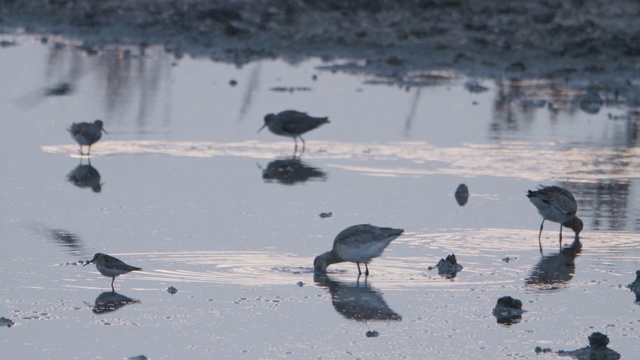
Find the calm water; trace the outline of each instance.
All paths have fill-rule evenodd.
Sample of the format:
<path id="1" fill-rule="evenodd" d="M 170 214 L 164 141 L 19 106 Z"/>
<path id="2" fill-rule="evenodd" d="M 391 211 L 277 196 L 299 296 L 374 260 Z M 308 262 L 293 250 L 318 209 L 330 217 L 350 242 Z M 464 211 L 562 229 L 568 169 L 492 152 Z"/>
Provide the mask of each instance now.
<path id="1" fill-rule="evenodd" d="M 12 328 L 1 327 L 0 345 L 8 358 L 123 358 L 143 354 L 153 359 L 196 358 L 361 358 L 384 357 L 434 358 L 536 358 L 535 346 L 573 350 L 587 345 L 587 336 L 597 330 L 609 335 L 611 348 L 629 358 L 640 352 L 640 306 L 627 288 L 640 266 L 640 124 L 612 100 L 594 115 L 580 109 L 576 91 L 543 82 L 474 79 L 489 89 L 481 93 L 468 92 L 461 74 L 439 73 L 438 80 L 419 87 L 391 85 L 377 79 L 351 76 L 318 69 L 319 59 L 297 64 L 274 60 L 241 67 L 186 57 L 177 60 L 160 49 L 150 48 L 142 55 L 111 48 L 90 56 L 70 44 L 56 45 L 23 38 L 19 45 L 0 49 L 4 86 L 0 88 L 2 167 L 2 244 L 0 316 L 14 321 Z M 330 248 L 336 233 L 357 222 L 404 228 L 406 232 L 370 265 L 371 277 L 358 279 L 355 263 L 333 264 L 327 278 L 313 278 L 312 258 Z M 558 249 L 558 224 L 546 222 L 541 255 L 536 240 L 541 219 L 524 194 L 541 183 L 565 186 L 576 196 L 585 226 L 580 247 L 570 247 L 571 231 L 565 230 L 566 250 Z M 291 108 L 330 118 L 331 123 L 306 134 L 306 153 L 293 159 L 293 140 L 258 131 L 265 114 Z M 78 147 L 65 130 L 72 122 L 89 121 L 102 119 L 109 134 L 93 146 L 91 162 L 78 156 Z M 94 252 L 105 252 L 145 270 L 116 278 L 116 294 L 110 293 L 110 280 L 77 261 L 90 259 Z M 491 311 L 498 298 L 506 294 L 522 300 L 526 312 L 519 323 L 508 326 L 498 324 Z M 464 269 L 453 279 L 445 279 L 427 268 L 453 252 Z M 471 194 L 465 207 L 458 206 L 453 194 L 460 183 L 468 185 Z M 71 85 L 65 95 L 46 95 L 60 90 L 62 82 Z M 74 185 L 67 177 L 74 174 L 87 180 Z M 179 289 L 173 296 L 167 292 L 169 285 Z M 364 336 L 375 329 L 379 337 Z"/>

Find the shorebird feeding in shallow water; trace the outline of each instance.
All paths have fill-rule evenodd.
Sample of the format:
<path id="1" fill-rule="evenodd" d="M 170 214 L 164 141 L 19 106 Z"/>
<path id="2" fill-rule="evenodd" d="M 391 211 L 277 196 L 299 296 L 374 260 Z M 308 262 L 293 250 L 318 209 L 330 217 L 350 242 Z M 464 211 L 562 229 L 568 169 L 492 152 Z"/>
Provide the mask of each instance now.
<path id="1" fill-rule="evenodd" d="M 365 275 L 369 276 L 368 263 L 374 258 L 380 256 L 389 243 L 403 233 L 404 229 L 383 228 L 367 224 L 362 224 L 349 227 L 340 232 L 336 237 L 334 241 L 332 250 L 324 253 L 316 257 L 314 261 L 314 267 L 315 271 L 324 273 L 329 265 L 341 262 L 355 262 L 358 267 L 359 275 L 362 274 L 360 267 L 360 263 L 365 263 Z"/>
<path id="2" fill-rule="evenodd" d="M 576 216 L 577 208 L 577 204 L 573 196 L 568 190 L 555 186 L 541 186 L 535 191 L 528 190 L 527 196 L 531 202 L 535 205 L 543 219 L 540 227 L 539 238 L 540 249 L 542 252 L 541 235 L 543 228 L 544 221 L 549 220 L 560 224 L 560 231 L 559 240 L 561 245 L 562 239 L 562 225 L 571 228 L 575 233 L 575 240 L 579 240 L 579 234 L 583 228 L 583 222 Z"/>
<path id="3" fill-rule="evenodd" d="M 68 130 L 71 135 L 74 139 L 80 146 L 80 154 L 85 155 L 82 151 L 83 144 L 88 146 L 88 151 L 86 155 L 90 155 L 90 151 L 91 145 L 98 141 L 102 137 L 102 132 L 107 133 L 104 129 L 102 120 L 97 120 L 92 123 L 85 122 L 79 123 L 73 123 Z"/>
<path id="4" fill-rule="evenodd" d="M 105 254 L 100 253 L 96 253 L 93 258 L 84 264 L 83 267 L 91 263 L 95 263 L 97 270 L 104 276 L 113 278 L 111 283 L 112 291 L 114 291 L 114 285 L 115 277 L 124 274 L 128 273 L 132 271 L 138 271 L 143 269 L 137 267 L 131 266 L 116 258 Z"/>
<path id="5" fill-rule="evenodd" d="M 303 144 L 303 153 L 305 148 L 305 142 L 301 135 L 322 125 L 329 122 L 328 117 L 311 117 L 305 113 L 292 110 L 288 110 L 278 113 L 277 115 L 272 113 L 268 114 L 264 117 L 265 124 L 257 131 L 260 132 L 264 127 L 268 127 L 271 132 L 275 134 L 294 138 L 295 145 L 294 152 L 297 152 L 297 138 L 300 138 Z"/>

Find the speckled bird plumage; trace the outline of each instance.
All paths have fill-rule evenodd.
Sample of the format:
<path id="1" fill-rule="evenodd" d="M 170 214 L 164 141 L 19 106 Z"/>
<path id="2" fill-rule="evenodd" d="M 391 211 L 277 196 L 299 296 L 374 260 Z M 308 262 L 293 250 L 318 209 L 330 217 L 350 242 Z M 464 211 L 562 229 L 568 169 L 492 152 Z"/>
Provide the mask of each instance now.
<path id="1" fill-rule="evenodd" d="M 102 253 L 96 253 L 93 258 L 84 264 L 83 267 L 91 263 L 95 263 L 97 270 L 104 276 L 113 278 L 111 285 L 113 291 L 113 285 L 115 278 L 120 275 L 125 274 L 132 271 L 138 271 L 143 269 L 137 267 L 131 266 L 116 258 Z"/>
<path id="2" fill-rule="evenodd" d="M 537 209 L 543 219 L 540 229 L 539 238 L 540 239 L 543 226 L 545 220 L 549 220 L 561 224 L 560 229 L 560 242 L 562 239 L 562 225 L 573 229 L 575 233 L 575 239 L 578 240 L 581 231 L 583 227 L 582 221 L 576 216 L 577 210 L 577 204 L 575 199 L 571 193 L 567 190 L 557 186 L 540 186 L 538 190 L 534 191 L 529 190 L 527 196 Z"/>
<path id="3" fill-rule="evenodd" d="M 73 123 L 68 130 L 71 135 L 76 142 L 80 145 L 80 153 L 84 155 L 82 151 L 82 146 L 88 146 L 88 150 L 87 155 L 89 155 L 91 146 L 93 144 L 100 140 L 102 135 L 102 132 L 107 133 L 102 126 L 104 125 L 102 120 L 97 120 L 92 123 L 85 122 L 77 123 Z"/>
<path id="4" fill-rule="evenodd" d="M 297 148 L 297 143 L 296 139 L 300 138 L 303 143 L 303 150 L 305 142 L 301 135 L 322 125 L 329 122 L 328 117 L 314 117 L 310 116 L 306 113 L 293 110 L 287 110 L 276 114 L 271 113 L 266 115 L 264 118 L 264 125 L 257 131 L 260 132 L 264 127 L 268 127 L 270 131 L 274 134 L 293 138 Z"/>
<path id="5" fill-rule="evenodd" d="M 346 261 L 357 263 L 359 274 L 361 274 L 360 263 L 364 263 L 366 268 L 365 275 L 369 275 L 368 264 L 373 258 L 380 256 L 389 243 L 395 239 L 403 233 L 404 229 L 399 229 L 379 227 L 367 224 L 361 224 L 352 226 L 345 229 L 338 234 L 334 240 L 333 246 L 332 250 L 324 253 L 315 258 L 314 263 L 314 270 L 321 272 L 325 272 L 327 267 L 332 264 Z"/>

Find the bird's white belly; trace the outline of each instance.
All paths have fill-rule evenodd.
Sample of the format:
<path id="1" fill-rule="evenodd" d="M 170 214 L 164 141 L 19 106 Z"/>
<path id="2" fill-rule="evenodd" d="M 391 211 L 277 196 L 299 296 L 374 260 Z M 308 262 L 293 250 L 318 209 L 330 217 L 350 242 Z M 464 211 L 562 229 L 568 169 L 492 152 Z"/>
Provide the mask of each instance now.
<path id="1" fill-rule="evenodd" d="M 562 224 L 572 219 L 575 216 L 568 215 L 557 208 L 550 205 L 536 198 L 531 198 L 531 202 L 536 206 L 540 215 L 545 219 Z"/>
<path id="2" fill-rule="evenodd" d="M 338 246 L 338 254 L 344 261 L 363 263 L 368 263 L 372 258 L 380 256 L 388 243 L 382 242 L 376 242 L 359 247 L 347 246 Z"/>
<path id="3" fill-rule="evenodd" d="M 102 264 L 97 264 L 96 266 L 99 272 L 104 276 L 111 277 L 115 277 L 128 272 L 128 271 L 121 269 L 114 268 L 110 268 L 100 265 Z"/>

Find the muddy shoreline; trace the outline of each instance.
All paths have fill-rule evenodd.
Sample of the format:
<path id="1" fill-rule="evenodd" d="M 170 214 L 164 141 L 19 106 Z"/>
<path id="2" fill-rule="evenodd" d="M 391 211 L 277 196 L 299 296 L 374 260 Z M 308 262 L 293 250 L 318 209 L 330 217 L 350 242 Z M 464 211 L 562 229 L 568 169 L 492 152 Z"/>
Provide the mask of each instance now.
<path id="1" fill-rule="evenodd" d="M 598 93 L 604 99 L 614 98 L 620 103 L 632 108 L 640 106 L 640 30 L 637 21 L 640 11 L 640 2 L 629 0 L 616 2 L 614 7 L 605 1 L 517 1 L 503 2 L 485 1 L 419 0 L 398 2 L 386 0 L 352 1 L 312 1 L 296 0 L 276 1 L 188 1 L 148 0 L 131 2 L 123 0 L 92 2 L 23 0 L 8 2 L 0 7 L 0 27 L 5 36 L 13 34 L 35 34 L 45 41 L 71 41 L 92 55 L 107 46 L 130 47 L 130 51 L 141 51 L 150 46 L 162 46 L 179 58 L 186 55 L 242 65 L 259 59 L 281 58 L 294 63 L 315 56 L 326 60 L 349 59 L 343 63 L 330 65 L 327 69 L 377 76 L 385 82 L 408 86 L 423 86 L 447 77 L 463 76 L 486 79 L 531 79 L 566 85 L 585 93 Z"/>

